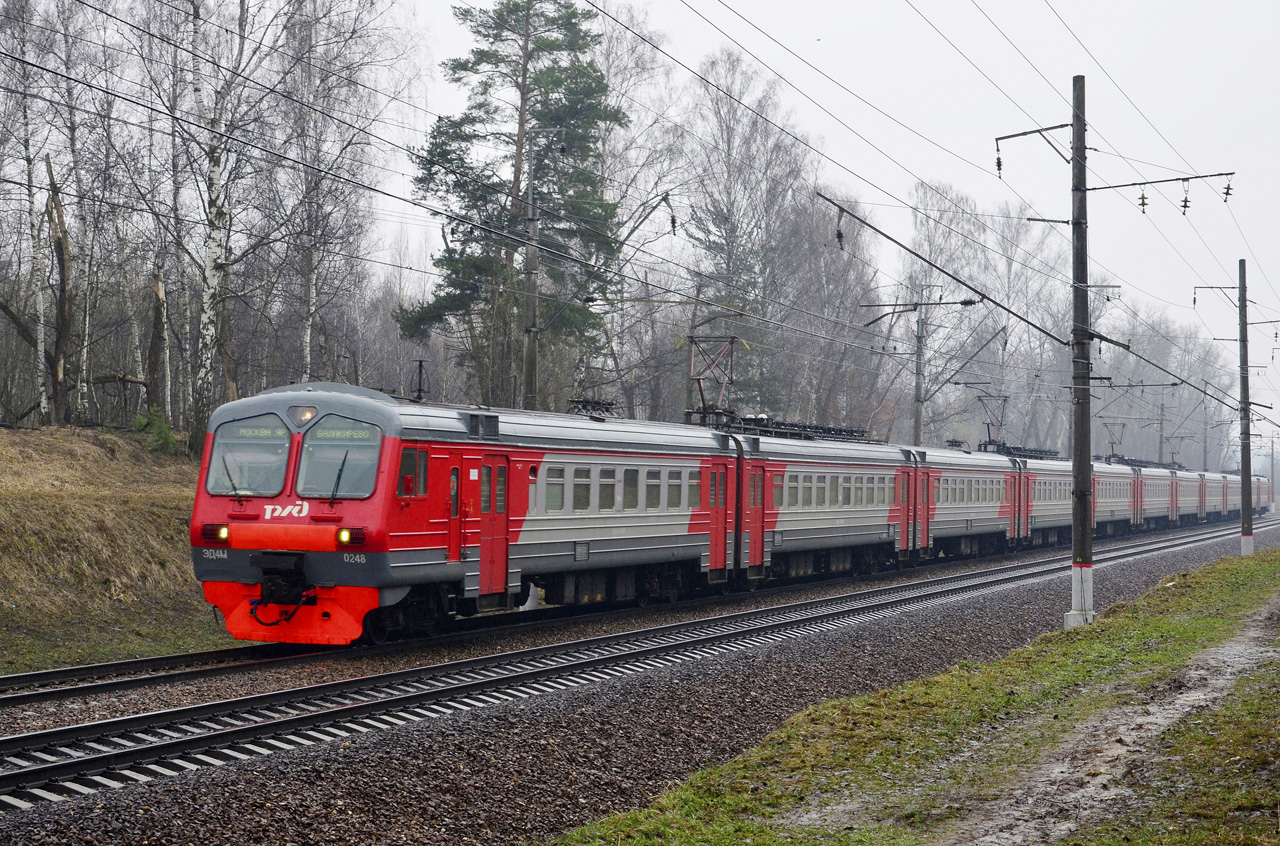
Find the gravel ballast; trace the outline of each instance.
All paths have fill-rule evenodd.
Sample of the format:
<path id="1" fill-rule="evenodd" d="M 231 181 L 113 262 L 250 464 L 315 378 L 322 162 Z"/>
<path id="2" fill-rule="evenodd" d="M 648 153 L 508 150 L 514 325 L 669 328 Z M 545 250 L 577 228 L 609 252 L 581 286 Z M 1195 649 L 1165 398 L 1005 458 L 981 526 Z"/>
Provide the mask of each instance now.
<path id="1" fill-rule="evenodd" d="M 1060 627 L 1069 603 L 1069 575 L 812 636 L 576 689 L 220 767 L 24 811 L 0 814 L 0 843 L 48 844 L 57 843 L 241 844 L 246 842 L 295 843 L 503 843 L 549 836 L 614 812 L 636 808 L 698 769 L 728 759 L 759 742 L 795 712 L 824 699 L 857 694 L 936 673 L 962 660 L 990 660 Z M 1190 570 L 1239 550 L 1238 538 L 1097 569 L 1094 602 L 1098 609 L 1142 595 L 1168 573 Z M 1280 544 L 1280 530 L 1258 531 L 1258 549 Z"/>

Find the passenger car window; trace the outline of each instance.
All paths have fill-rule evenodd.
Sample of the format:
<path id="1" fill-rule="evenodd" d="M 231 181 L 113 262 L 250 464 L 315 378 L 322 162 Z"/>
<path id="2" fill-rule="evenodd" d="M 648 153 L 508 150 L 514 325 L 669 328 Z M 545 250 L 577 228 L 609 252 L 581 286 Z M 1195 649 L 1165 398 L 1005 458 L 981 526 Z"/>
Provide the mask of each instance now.
<path id="1" fill-rule="evenodd" d="M 638 469 L 630 468 L 624 470 L 623 479 L 623 504 L 624 510 L 634 510 L 638 508 L 639 490 L 639 473 Z"/>
<path id="2" fill-rule="evenodd" d="M 599 469 L 598 488 L 598 507 L 601 512 L 611 512 L 615 509 L 616 487 L 616 472 L 614 468 L 608 467 Z"/>
<path id="3" fill-rule="evenodd" d="M 564 508 L 564 495 L 565 471 L 563 466 L 546 467 L 546 512 L 562 512 Z"/>
<path id="4" fill-rule="evenodd" d="M 590 508 L 591 476 L 591 469 L 587 467 L 575 467 L 573 473 L 573 511 L 578 512 L 587 512 Z"/>
<path id="5" fill-rule="evenodd" d="M 645 510 L 658 510 L 660 507 L 662 482 L 661 477 L 662 471 L 657 469 L 648 469 L 646 473 L 645 498 Z"/>

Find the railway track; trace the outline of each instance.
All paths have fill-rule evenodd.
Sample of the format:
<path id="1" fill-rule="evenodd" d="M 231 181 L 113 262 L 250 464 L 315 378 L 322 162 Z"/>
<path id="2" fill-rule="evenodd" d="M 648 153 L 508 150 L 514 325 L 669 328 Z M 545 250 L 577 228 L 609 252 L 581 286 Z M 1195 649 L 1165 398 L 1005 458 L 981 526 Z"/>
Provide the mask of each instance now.
<path id="1" fill-rule="evenodd" d="M 483 632 L 496 635 L 554 625 L 568 618 L 581 622 L 628 613 L 617 609 L 583 614 L 573 608 L 545 608 L 512 620 L 510 615 L 501 614 L 457 620 L 447 633 L 430 638 L 419 638 L 375 646 L 320 647 L 312 645 L 266 644 L 134 659 L 0 676 L 0 708 L 64 699 L 74 699 L 149 686 L 202 679 L 340 657 L 371 657 L 383 654 L 408 652 L 425 644 L 441 645 Z M 713 606 L 740 595 L 683 600 L 666 608 Z M 809 582 L 757 591 L 756 596 L 781 595 L 809 586 Z M 947 561 L 915 568 L 913 572 L 922 574 L 955 562 Z M 897 576 L 897 571 L 880 575 Z"/>
<path id="2" fill-rule="evenodd" d="M 0 808 L 18 809 L 213 766 L 589 684 L 851 625 L 1059 574 L 1070 568 L 1069 555 L 837 596 L 522 651 L 109 720 L 0 739 Z M 1106 550 L 1097 555 L 1096 565 L 1236 536 L 1237 527 L 1225 527 Z"/>

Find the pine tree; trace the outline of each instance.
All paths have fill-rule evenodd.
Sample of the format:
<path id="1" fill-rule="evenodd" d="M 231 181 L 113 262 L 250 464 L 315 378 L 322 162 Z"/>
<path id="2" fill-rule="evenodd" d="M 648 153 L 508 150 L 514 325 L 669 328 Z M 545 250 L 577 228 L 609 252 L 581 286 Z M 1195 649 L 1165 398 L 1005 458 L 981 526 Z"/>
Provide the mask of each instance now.
<path id="1" fill-rule="evenodd" d="M 491 10 L 455 7 L 455 18 L 470 30 L 479 45 L 464 57 L 443 63 L 448 80 L 468 89 L 468 105 L 460 115 L 439 118 L 419 155 L 418 196 L 444 202 L 458 215 L 483 227 L 454 222 L 445 228 L 445 246 L 434 262 L 444 275 L 430 300 L 400 310 L 397 317 L 405 336 L 422 338 L 437 329 L 451 335 L 477 400 L 490 405 L 516 405 L 520 392 L 520 359 L 523 346 L 523 273 L 516 260 L 525 239 L 525 198 L 530 179 L 541 218 L 539 241 L 543 274 L 542 357 L 569 362 L 592 350 L 599 339 L 599 320 L 584 304 L 602 296 L 610 281 L 607 274 L 591 271 L 612 255 L 617 205 L 606 196 L 598 165 L 600 128 L 625 123 L 625 114 L 607 104 L 608 83 L 590 55 L 600 36 L 589 28 L 595 15 L 579 9 L 569 0 L 502 0 Z"/>

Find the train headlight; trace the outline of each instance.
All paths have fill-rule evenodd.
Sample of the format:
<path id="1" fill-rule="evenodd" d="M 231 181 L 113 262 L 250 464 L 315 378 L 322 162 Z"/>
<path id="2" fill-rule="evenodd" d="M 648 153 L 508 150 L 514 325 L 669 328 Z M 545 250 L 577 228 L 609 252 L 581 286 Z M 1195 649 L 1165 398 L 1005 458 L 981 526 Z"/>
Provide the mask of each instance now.
<path id="1" fill-rule="evenodd" d="M 228 525 L 224 524 L 203 524 L 201 532 L 202 539 L 207 542 L 228 543 L 230 534 Z"/>
<path id="2" fill-rule="evenodd" d="M 288 408 L 288 415 L 299 428 L 303 427 L 313 419 L 317 413 L 317 408 L 313 406 L 292 406 Z"/>
<path id="3" fill-rule="evenodd" d="M 359 546 L 364 544 L 365 540 L 365 532 L 364 528 L 350 528 L 344 527 L 337 530 L 336 540 L 338 545 L 343 546 Z"/>

